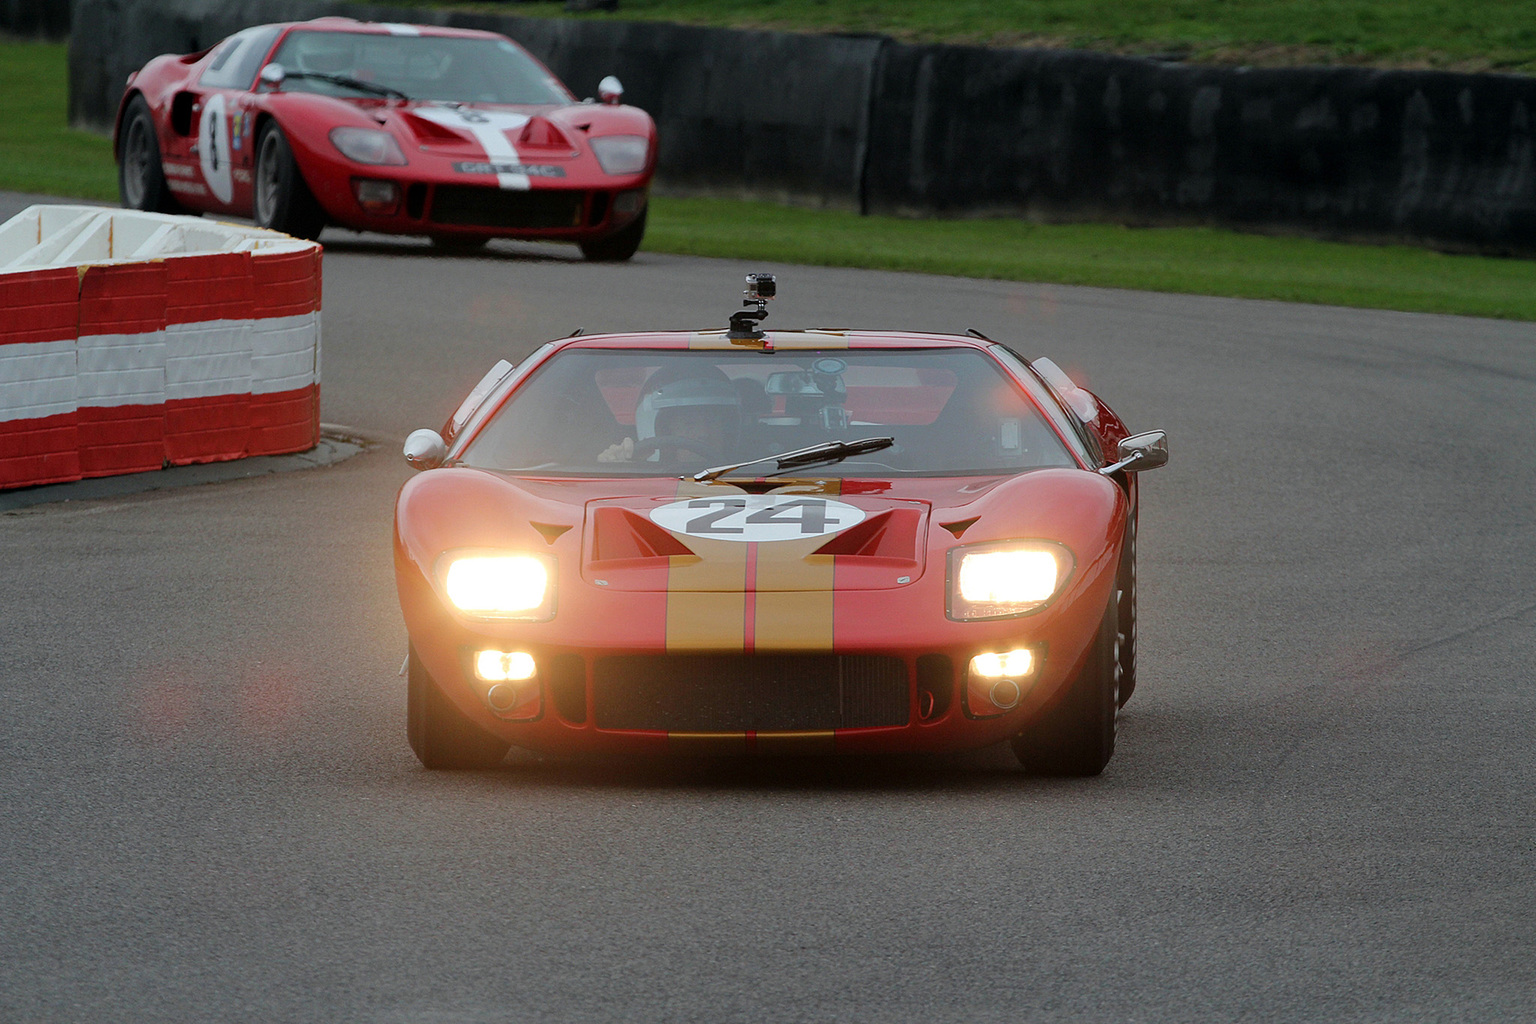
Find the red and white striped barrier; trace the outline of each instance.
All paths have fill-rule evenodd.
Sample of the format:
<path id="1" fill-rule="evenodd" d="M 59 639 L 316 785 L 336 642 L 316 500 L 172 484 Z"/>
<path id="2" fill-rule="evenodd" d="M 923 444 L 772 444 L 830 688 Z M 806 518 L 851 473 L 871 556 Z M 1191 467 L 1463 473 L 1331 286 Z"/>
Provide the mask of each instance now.
<path id="1" fill-rule="evenodd" d="M 277 232 L 192 218 L 93 207 L 32 206 L 0 227 L 0 489 L 310 449 L 319 441 L 321 247 Z"/>

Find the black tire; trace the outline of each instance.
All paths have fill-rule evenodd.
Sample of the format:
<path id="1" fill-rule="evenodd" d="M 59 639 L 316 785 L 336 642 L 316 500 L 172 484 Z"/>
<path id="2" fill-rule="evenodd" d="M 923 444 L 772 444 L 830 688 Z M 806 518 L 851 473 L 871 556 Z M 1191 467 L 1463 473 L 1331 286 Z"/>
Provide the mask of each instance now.
<path id="1" fill-rule="evenodd" d="M 614 233 L 594 241 L 581 243 L 580 248 L 585 258 L 591 261 L 606 262 L 620 262 L 629 260 L 638 250 L 645 232 L 648 214 L 648 207 L 630 224 Z"/>
<path id="2" fill-rule="evenodd" d="M 118 182 L 121 205 L 126 209 L 172 214 L 184 212 L 170 191 L 164 173 L 160 150 L 151 112 L 146 102 L 139 96 L 133 96 L 125 111 L 118 154 Z"/>
<path id="3" fill-rule="evenodd" d="M 1086 777 L 1099 775 L 1113 755 L 1119 709 L 1118 602 L 1112 595 L 1085 664 L 1061 701 L 1040 720 L 1011 740 L 1015 754 L 1031 774 Z"/>
<path id="4" fill-rule="evenodd" d="M 1129 521 L 1116 583 L 1119 593 L 1119 703 L 1122 708 L 1130 698 L 1136 686 L 1137 654 L 1137 516 L 1133 513 Z"/>
<path id="5" fill-rule="evenodd" d="M 502 761 L 510 746 L 465 717 L 443 692 L 425 669 L 412 646 L 408 658 L 407 734 L 410 744 L 423 766 L 429 769 L 480 769 L 496 767 Z"/>
<path id="6" fill-rule="evenodd" d="M 315 240 L 326 225 L 326 217 L 304 180 L 281 129 L 275 121 L 269 119 L 263 126 L 258 137 L 254 180 L 253 219 L 257 225 L 308 240 Z"/>

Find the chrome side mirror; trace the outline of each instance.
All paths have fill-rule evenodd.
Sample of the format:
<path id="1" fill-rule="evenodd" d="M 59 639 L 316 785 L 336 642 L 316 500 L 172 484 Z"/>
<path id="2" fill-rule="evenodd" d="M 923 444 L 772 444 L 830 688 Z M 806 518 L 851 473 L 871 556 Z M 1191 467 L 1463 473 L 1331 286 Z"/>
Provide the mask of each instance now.
<path id="1" fill-rule="evenodd" d="M 286 77 L 286 71 L 282 64 L 274 62 L 266 65 L 260 70 L 259 77 L 260 81 L 274 88 L 281 86 Z"/>
<path id="2" fill-rule="evenodd" d="M 447 456 L 447 445 L 441 436 L 434 430 L 423 428 L 412 432 L 405 441 L 403 452 L 406 461 L 413 469 L 418 471 L 436 468 L 442 465 Z"/>
<path id="3" fill-rule="evenodd" d="M 601 80 L 598 86 L 599 98 L 602 103 L 614 105 L 619 103 L 624 91 L 622 84 L 616 76 L 608 75 Z"/>
<path id="4" fill-rule="evenodd" d="M 1099 470 L 1105 476 L 1121 471 L 1139 472 L 1158 468 L 1168 463 L 1169 451 L 1166 432 L 1158 429 L 1131 436 L 1120 441 L 1118 447 L 1118 461 Z"/>

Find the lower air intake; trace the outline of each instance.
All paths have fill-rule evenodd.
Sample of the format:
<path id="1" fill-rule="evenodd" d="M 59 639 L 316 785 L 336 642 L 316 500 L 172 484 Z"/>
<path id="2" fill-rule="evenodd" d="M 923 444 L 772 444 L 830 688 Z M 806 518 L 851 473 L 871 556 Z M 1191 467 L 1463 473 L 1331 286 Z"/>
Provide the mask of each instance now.
<path id="1" fill-rule="evenodd" d="M 603 657 L 595 661 L 593 682 L 596 724 L 599 728 L 675 731 L 794 731 L 907 725 L 909 718 L 909 690 L 906 663 L 899 657 L 865 655 L 664 655 Z"/>
<path id="2" fill-rule="evenodd" d="M 473 186 L 439 186 L 435 189 L 430 212 L 431 221 L 442 225 L 538 229 L 581 227 L 582 223 L 585 193 L 559 190 L 539 190 L 519 191 Z"/>

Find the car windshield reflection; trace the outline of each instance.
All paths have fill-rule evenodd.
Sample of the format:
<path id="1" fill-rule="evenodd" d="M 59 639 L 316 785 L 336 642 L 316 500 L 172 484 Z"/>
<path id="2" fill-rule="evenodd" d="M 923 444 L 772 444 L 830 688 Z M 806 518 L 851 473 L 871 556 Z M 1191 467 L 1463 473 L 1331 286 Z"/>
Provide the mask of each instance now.
<path id="1" fill-rule="evenodd" d="M 843 460 L 814 466 L 818 477 L 945 476 L 1010 473 L 1039 468 L 1075 466 L 1072 456 L 1022 390 L 985 354 L 968 349 L 694 352 L 575 348 L 556 354 L 519 387 L 458 456 L 460 465 L 552 476 L 631 476 L 686 475 L 750 460 L 765 460 L 814 445 L 879 436 L 892 441 L 848 453 Z M 728 475 L 737 478 L 771 474 L 768 469 L 743 468 Z"/>

